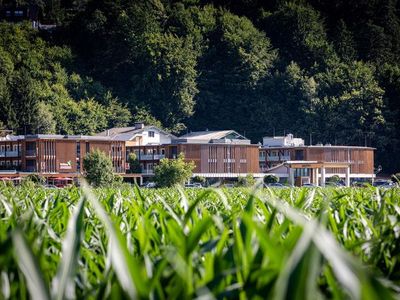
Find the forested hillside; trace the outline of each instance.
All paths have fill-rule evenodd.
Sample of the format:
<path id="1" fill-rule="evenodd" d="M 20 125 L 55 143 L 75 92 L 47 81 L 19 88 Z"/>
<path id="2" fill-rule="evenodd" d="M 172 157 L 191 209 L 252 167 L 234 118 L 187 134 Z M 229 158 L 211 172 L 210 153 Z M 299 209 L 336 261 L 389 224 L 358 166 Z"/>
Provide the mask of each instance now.
<path id="1" fill-rule="evenodd" d="M 194 0 L 170 1 L 158 0 L 136 1 L 119 0 L 65 1 L 40 1 L 42 19 L 57 24 L 57 29 L 51 33 L 32 30 L 28 23 L 16 25 L 4 23 L 0 25 L 0 118 L 5 127 L 21 132 L 94 133 L 110 126 L 122 126 L 140 120 L 159 125 L 177 133 L 189 130 L 235 129 L 257 142 L 265 135 L 291 133 L 317 143 L 366 145 L 378 148 L 377 164 L 382 164 L 384 173 L 391 173 L 400 169 L 400 21 L 399 4 L 394 0 L 348 0 L 269 1 L 255 0 L 208 1 Z"/>

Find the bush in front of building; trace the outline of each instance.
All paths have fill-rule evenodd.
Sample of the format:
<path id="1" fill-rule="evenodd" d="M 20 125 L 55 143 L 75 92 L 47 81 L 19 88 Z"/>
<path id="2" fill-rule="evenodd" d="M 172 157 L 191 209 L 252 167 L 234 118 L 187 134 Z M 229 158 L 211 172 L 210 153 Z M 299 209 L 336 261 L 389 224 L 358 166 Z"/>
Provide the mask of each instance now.
<path id="1" fill-rule="evenodd" d="M 332 176 L 326 179 L 327 182 L 334 183 L 338 183 L 342 180 L 341 179 L 338 175 L 333 175 L 335 176 Z"/>
<path id="2" fill-rule="evenodd" d="M 400 184 L 400 172 L 399 172 L 397 173 L 396 173 L 391 176 L 391 180 L 396 183 Z"/>
<path id="3" fill-rule="evenodd" d="M 83 164 L 85 172 L 85 177 L 89 184 L 96 187 L 110 185 L 114 182 L 115 178 L 113 171 L 113 167 L 111 159 L 103 152 L 97 149 L 86 155 L 83 161 Z"/>
<path id="4" fill-rule="evenodd" d="M 242 186 L 246 187 L 253 186 L 255 184 L 255 180 L 253 176 L 254 175 L 248 174 L 245 177 L 241 176 L 238 177 L 237 186 Z"/>
<path id="5" fill-rule="evenodd" d="M 186 182 L 191 178 L 193 169 L 195 168 L 195 164 L 192 162 L 185 162 L 185 158 L 183 153 L 180 153 L 177 159 L 171 159 L 165 158 L 160 160 L 160 164 L 154 168 L 155 173 L 154 180 L 158 187 L 170 187 L 176 185 L 182 185 Z"/>
<path id="6" fill-rule="evenodd" d="M 199 183 L 203 186 L 207 185 L 206 184 L 206 178 L 202 176 L 194 176 L 192 179 L 193 182 L 195 183 Z"/>
<path id="7" fill-rule="evenodd" d="M 23 181 L 30 182 L 35 183 L 33 184 L 38 184 L 42 185 L 46 183 L 46 178 L 37 174 L 31 174 L 23 178 Z"/>
<path id="8" fill-rule="evenodd" d="M 279 182 L 279 178 L 277 176 L 270 174 L 264 176 L 263 180 L 265 184 L 275 183 Z"/>
<path id="9" fill-rule="evenodd" d="M 128 156 L 129 170 L 130 173 L 141 173 L 141 169 L 139 160 L 134 152 L 130 152 Z"/>

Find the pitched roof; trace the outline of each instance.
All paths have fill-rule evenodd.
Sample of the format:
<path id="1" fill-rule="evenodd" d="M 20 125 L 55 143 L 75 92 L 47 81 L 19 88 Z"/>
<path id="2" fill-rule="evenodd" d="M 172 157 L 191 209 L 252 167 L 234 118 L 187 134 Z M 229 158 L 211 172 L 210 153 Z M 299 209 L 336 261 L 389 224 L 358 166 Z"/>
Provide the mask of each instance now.
<path id="1" fill-rule="evenodd" d="M 246 143 L 246 144 L 250 143 L 250 140 L 233 130 L 224 130 L 220 131 L 203 131 L 191 132 L 181 136 L 173 142 L 178 143 L 223 143 L 227 141 L 240 143 Z"/>
<path id="2" fill-rule="evenodd" d="M 95 135 L 98 136 L 107 136 L 111 137 L 111 139 L 115 140 L 115 139 L 127 141 L 131 140 L 134 136 L 140 134 L 145 131 L 153 129 L 158 131 L 172 138 L 177 138 L 174 135 L 166 131 L 155 126 L 144 126 L 143 128 L 127 127 L 117 127 L 106 130 Z"/>

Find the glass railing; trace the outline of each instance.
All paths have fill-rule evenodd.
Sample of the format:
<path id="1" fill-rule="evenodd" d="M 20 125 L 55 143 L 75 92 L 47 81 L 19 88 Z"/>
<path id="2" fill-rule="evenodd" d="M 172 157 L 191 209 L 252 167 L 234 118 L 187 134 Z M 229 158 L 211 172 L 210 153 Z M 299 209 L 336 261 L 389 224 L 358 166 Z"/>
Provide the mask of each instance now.
<path id="1" fill-rule="evenodd" d="M 159 160 L 165 157 L 165 155 L 163 154 L 142 154 L 139 156 L 137 156 L 138 159 L 143 160 Z"/>
<path id="2" fill-rule="evenodd" d="M 36 150 L 26 150 L 25 155 L 28 156 L 36 156 Z"/>
<path id="3" fill-rule="evenodd" d="M 19 155 L 18 151 L 1 151 L 0 153 L 0 157 L 18 157 Z"/>

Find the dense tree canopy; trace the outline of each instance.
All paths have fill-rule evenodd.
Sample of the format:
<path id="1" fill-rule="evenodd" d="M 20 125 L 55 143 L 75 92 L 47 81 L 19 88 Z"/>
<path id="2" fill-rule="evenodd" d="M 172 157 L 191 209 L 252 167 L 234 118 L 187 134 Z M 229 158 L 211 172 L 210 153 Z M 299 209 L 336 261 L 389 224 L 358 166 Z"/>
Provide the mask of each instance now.
<path id="1" fill-rule="evenodd" d="M 258 143 L 263 135 L 291 133 L 305 138 L 312 135 L 314 142 L 377 146 L 377 164 L 382 164 L 384 172 L 389 173 L 400 169 L 400 159 L 397 154 L 400 146 L 400 5 L 398 0 L 350 1 L 308 0 L 303 1 L 221 0 L 148 0 L 142 1 L 114 0 L 53 1 L 28 1 L 40 5 L 40 17 L 44 22 L 57 24 L 59 29 L 51 33 L 34 31 L 26 24 L 13 25 L 4 23 L 0 24 L 0 123 L 19 132 L 50 132 L 90 134 L 112 126 L 122 126 L 139 120 L 163 127 L 177 133 L 188 130 L 221 129 L 235 129 Z M 0 1 L 1 5 L 13 1 Z"/>

